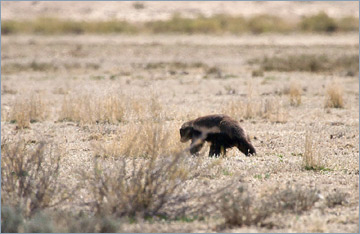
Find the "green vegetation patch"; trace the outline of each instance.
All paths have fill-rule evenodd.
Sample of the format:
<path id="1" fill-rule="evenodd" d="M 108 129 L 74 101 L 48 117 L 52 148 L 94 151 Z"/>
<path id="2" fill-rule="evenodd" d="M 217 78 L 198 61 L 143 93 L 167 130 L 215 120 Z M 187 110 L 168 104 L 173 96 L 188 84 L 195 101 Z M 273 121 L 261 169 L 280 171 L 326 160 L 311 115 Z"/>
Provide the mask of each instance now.
<path id="1" fill-rule="evenodd" d="M 251 61 L 248 63 L 258 63 L 264 71 L 283 71 L 287 72 L 294 71 L 321 72 L 330 71 L 344 71 L 348 74 L 358 74 L 359 58 L 359 54 L 352 54 L 337 56 L 331 56 L 323 54 L 322 55 L 312 54 L 290 54 L 290 55 L 267 57 Z"/>
<path id="2" fill-rule="evenodd" d="M 6 20 L 1 22 L 1 33 L 4 34 L 25 33 L 32 34 L 76 34 L 91 33 L 95 34 L 116 33 L 133 33 L 137 31 L 136 25 L 131 24 L 124 21 L 113 20 L 107 21 L 78 21 L 58 19 L 56 18 L 41 17 L 33 20 L 25 21 Z"/>
<path id="3" fill-rule="evenodd" d="M 345 17 L 338 19 L 336 19 L 329 17 L 326 13 L 322 12 L 319 14 L 303 18 L 299 25 L 302 31 L 320 32 L 324 32 L 347 31 L 357 31 L 359 27 L 359 19 L 358 19 L 354 17 Z"/>
<path id="4" fill-rule="evenodd" d="M 354 17 L 333 18 L 322 12 L 315 15 L 305 17 L 298 22 L 292 22 L 276 16 L 263 14 L 247 18 L 240 16 L 233 16 L 220 14 L 207 17 L 200 15 L 194 18 L 188 18 L 184 17 L 179 14 L 174 14 L 172 18 L 165 20 L 156 20 L 143 23 L 132 23 L 121 20 L 95 21 L 78 21 L 46 17 L 42 17 L 31 20 L 3 20 L 1 23 L 1 33 L 5 35 L 10 34 L 22 33 L 29 34 L 44 34 L 48 35 L 59 34 L 82 34 L 86 33 L 93 34 L 122 33 L 150 33 L 154 34 L 161 33 L 211 34 L 220 34 L 229 33 L 234 34 L 249 33 L 253 33 L 257 34 L 270 32 L 285 33 L 298 31 L 303 32 L 327 32 L 350 31 L 358 31 L 359 25 L 358 18 Z"/>

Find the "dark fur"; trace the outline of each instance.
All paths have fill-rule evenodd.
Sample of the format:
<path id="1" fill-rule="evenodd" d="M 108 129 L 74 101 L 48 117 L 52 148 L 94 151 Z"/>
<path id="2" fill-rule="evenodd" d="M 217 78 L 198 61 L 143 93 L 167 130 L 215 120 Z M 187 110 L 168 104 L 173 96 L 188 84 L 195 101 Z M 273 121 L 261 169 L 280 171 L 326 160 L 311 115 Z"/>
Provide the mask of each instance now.
<path id="1" fill-rule="evenodd" d="M 221 153 L 226 154 L 226 149 L 231 148 L 235 146 L 243 153 L 247 156 L 257 153 L 255 149 L 246 135 L 243 129 L 239 126 L 238 122 L 225 115 L 207 115 L 209 116 L 200 117 L 194 120 L 189 121 L 183 124 L 180 130 L 181 142 L 186 142 L 191 139 L 190 152 L 191 154 L 195 154 L 200 151 L 206 141 L 211 143 L 209 154 L 210 157 L 214 156 L 219 156 Z"/>

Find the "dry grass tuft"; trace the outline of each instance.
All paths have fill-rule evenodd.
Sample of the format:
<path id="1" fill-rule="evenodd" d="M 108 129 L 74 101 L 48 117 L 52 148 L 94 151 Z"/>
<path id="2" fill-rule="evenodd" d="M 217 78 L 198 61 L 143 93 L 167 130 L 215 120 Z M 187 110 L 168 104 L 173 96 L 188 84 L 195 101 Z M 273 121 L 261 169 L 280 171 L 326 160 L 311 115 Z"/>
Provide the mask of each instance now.
<path id="1" fill-rule="evenodd" d="M 301 88 L 299 84 L 295 82 L 291 82 L 289 88 L 289 93 L 290 105 L 295 106 L 299 106 L 301 103 L 301 95 L 302 93 Z"/>
<path id="2" fill-rule="evenodd" d="M 288 113 L 283 109 L 282 102 L 276 99 L 267 99 L 264 101 L 255 101 L 251 100 L 243 101 L 242 100 L 230 102 L 222 111 L 227 114 L 237 119 L 241 118 L 248 119 L 260 118 L 268 120 L 275 123 L 283 123 L 287 122 L 288 117 Z"/>
<path id="3" fill-rule="evenodd" d="M 31 95 L 26 97 L 17 97 L 13 106 L 10 110 L 9 115 L 10 122 L 16 123 L 18 128 L 22 129 L 25 128 L 29 128 L 31 123 L 45 120 L 49 114 L 49 109 L 47 103 L 43 100 L 41 96 L 36 94 Z"/>
<path id="4" fill-rule="evenodd" d="M 102 141 L 97 141 L 93 143 L 94 152 L 96 156 L 105 157 L 117 157 L 124 156 L 137 157 L 150 158 L 156 155 L 164 156 L 165 155 L 171 155 L 182 150 L 183 145 L 179 143 L 179 139 L 178 126 L 168 126 L 151 120 L 136 124 L 132 124 L 127 126 L 125 131 L 115 138 Z"/>
<path id="5" fill-rule="evenodd" d="M 88 94 L 84 94 L 82 95 L 65 95 L 62 104 L 59 116 L 59 121 L 71 121 L 83 124 L 107 123 L 114 124 L 127 120 L 132 121 L 149 121 L 160 122 L 166 118 L 162 105 L 159 101 L 158 98 L 153 95 L 150 99 L 135 99 L 119 94 L 94 95 Z"/>
<path id="6" fill-rule="evenodd" d="M 255 97 L 256 92 L 255 92 L 251 81 L 250 83 L 249 81 L 247 91 L 248 91 L 247 96 L 247 100 L 245 101 L 242 99 L 236 101 L 232 101 L 226 106 L 222 110 L 222 112 L 227 114 L 232 117 L 236 119 L 244 118 L 245 119 L 250 119 L 261 118 L 276 123 L 283 123 L 287 122 L 288 114 L 283 106 L 282 100 L 275 98 L 267 99 L 263 100 L 263 99 L 259 100 L 259 98 Z"/>
<path id="7" fill-rule="evenodd" d="M 83 124 L 106 123 L 112 123 L 112 124 L 120 122 L 124 120 L 125 110 L 125 102 L 124 97 L 117 95 L 111 94 L 106 95 L 94 97 L 90 95 L 74 96 L 76 95 L 68 96 L 64 97 L 59 116 L 59 121 L 71 121 L 78 122 Z"/>
<path id="8" fill-rule="evenodd" d="M 309 132 L 306 133 L 305 142 L 305 151 L 303 155 L 303 164 L 305 169 L 308 170 L 329 170 L 331 169 L 325 167 L 322 155 L 317 147 L 317 142 L 313 140 L 313 135 Z"/>
<path id="9" fill-rule="evenodd" d="M 343 89 L 341 85 L 337 83 L 330 83 L 332 84 L 328 85 L 326 92 L 327 92 L 326 95 L 325 107 L 328 108 L 344 108 L 343 91 Z"/>
<path id="10" fill-rule="evenodd" d="M 12 142 L 6 139 L 2 139 L 1 149 L 2 153 L 1 168 L 1 201 L 2 205 L 8 205 L 14 207 L 19 207 L 24 210 L 25 214 L 29 216 L 40 210 L 58 205 L 70 198 L 72 194 L 64 185 L 60 183 L 58 178 L 61 168 L 61 161 L 62 156 L 59 149 L 54 145 L 41 140 L 39 143 L 28 143 L 23 140 Z"/>

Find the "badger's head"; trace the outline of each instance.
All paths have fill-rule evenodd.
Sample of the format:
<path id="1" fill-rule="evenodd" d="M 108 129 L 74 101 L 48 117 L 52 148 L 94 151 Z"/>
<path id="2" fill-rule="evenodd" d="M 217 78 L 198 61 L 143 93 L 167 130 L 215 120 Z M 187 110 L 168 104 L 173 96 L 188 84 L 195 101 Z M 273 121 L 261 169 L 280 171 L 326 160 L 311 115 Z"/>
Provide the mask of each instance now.
<path id="1" fill-rule="evenodd" d="M 192 138 L 193 132 L 193 128 L 191 120 L 190 122 L 187 122 L 182 125 L 180 129 L 180 137 L 181 137 L 180 141 L 184 143 L 185 142 L 186 142 Z"/>

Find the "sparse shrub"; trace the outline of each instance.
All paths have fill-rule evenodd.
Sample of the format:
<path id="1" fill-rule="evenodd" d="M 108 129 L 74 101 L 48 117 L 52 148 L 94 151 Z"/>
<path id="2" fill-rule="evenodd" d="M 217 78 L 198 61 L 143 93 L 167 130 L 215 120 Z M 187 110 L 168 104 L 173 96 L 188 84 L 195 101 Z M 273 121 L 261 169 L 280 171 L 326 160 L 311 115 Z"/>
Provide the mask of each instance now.
<path id="1" fill-rule="evenodd" d="M 282 19 L 276 16 L 268 15 L 259 15 L 249 18 L 247 24 L 248 22 L 248 29 L 253 33 L 260 34 L 258 33 L 275 32 L 289 32 L 291 29 L 291 25 Z"/>
<path id="2" fill-rule="evenodd" d="M 134 8 L 138 10 L 144 9 L 145 7 L 144 3 L 140 2 L 134 2 L 133 5 Z"/>
<path id="3" fill-rule="evenodd" d="M 55 232 L 53 224 L 51 219 L 45 214 L 41 212 L 37 212 L 29 221 L 25 223 L 24 228 L 24 232 L 29 233 L 50 233 Z"/>
<path id="4" fill-rule="evenodd" d="M 340 84 L 336 83 L 330 83 L 332 84 L 328 85 L 326 92 L 327 92 L 326 95 L 325 107 L 328 108 L 344 108 L 344 104 L 342 87 Z"/>
<path id="5" fill-rule="evenodd" d="M 252 195 L 245 191 L 244 187 L 239 187 L 237 192 L 227 192 L 222 195 L 220 199 L 219 208 L 220 211 L 225 220 L 225 226 L 243 226 L 258 225 L 265 221 L 266 218 L 272 214 L 272 210 L 264 209 L 261 202 L 257 202 Z"/>
<path id="6" fill-rule="evenodd" d="M 306 31 L 321 32 L 332 32 L 337 31 L 338 27 L 335 20 L 327 15 L 325 12 L 321 12 L 316 15 L 306 17 L 301 21 L 300 25 L 302 30 Z"/>
<path id="7" fill-rule="evenodd" d="M 329 194 L 325 199 L 326 205 L 331 208 L 332 208 L 338 205 L 343 205 L 347 202 L 346 200 L 346 196 L 347 198 L 348 194 L 343 192 L 336 192 Z"/>
<path id="8" fill-rule="evenodd" d="M 257 70 L 253 70 L 252 73 L 252 77 L 260 77 L 264 76 L 264 71 L 261 69 L 255 69 Z"/>
<path id="9" fill-rule="evenodd" d="M 17 97 L 13 106 L 10 110 L 9 116 L 10 122 L 13 122 L 17 124 L 17 128 L 26 128 L 30 127 L 30 123 L 34 122 L 43 121 L 48 117 L 49 111 L 47 103 L 42 99 L 40 95 L 32 94 L 31 96 L 27 96 L 23 98 Z"/>
<path id="10" fill-rule="evenodd" d="M 337 26 L 340 31 L 358 31 L 359 29 L 359 20 L 358 18 L 349 16 L 350 17 L 344 17 L 337 20 Z"/>
<path id="11" fill-rule="evenodd" d="M 70 216 L 69 217 L 63 216 L 68 224 L 68 229 L 67 231 L 71 233 L 94 233 L 98 232 L 96 229 L 97 224 L 96 220 L 98 220 L 94 217 L 90 217 L 84 214 L 79 215 L 74 217 Z"/>
<path id="12" fill-rule="evenodd" d="M 17 21 L 11 20 L 1 23 L 2 27 L 2 31 L 6 34 L 15 33 L 29 33 L 50 35 L 57 34 L 71 34 L 94 33 L 132 33 L 138 31 L 137 26 L 124 21 L 113 20 L 105 21 L 77 21 L 47 17 L 42 17 L 31 20 Z"/>
<path id="13" fill-rule="evenodd" d="M 152 217 L 164 213 L 170 204 L 180 204 L 186 201 L 185 197 L 180 195 L 180 189 L 189 178 L 188 172 L 184 167 L 184 161 L 185 157 L 181 154 L 166 157 L 154 156 L 148 159 L 140 160 L 122 158 L 118 160 L 112 160 L 108 162 L 97 160 L 95 162 L 93 175 L 84 174 L 93 194 L 94 200 L 92 207 L 96 214 L 103 216 L 111 214 L 120 217 L 125 216 L 138 217 Z"/>
<path id="14" fill-rule="evenodd" d="M 311 209 L 315 203 L 319 200 L 318 192 L 314 189 L 305 189 L 300 186 L 287 186 L 287 188 L 280 190 L 276 190 L 263 199 L 257 198 L 244 187 L 239 187 L 237 191 L 225 192 L 220 197 L 220 201 L 216 205 L 220 211 L 225 220 L 225 226 L 252 226 L 250 225 L 264 226 L 268 224 L 268 218 L 274 214 L 282 214 L 288 212 L 292 212 L 298 214 L 302 213 L 304 211 Z"/>
<path id="15" fill-rule="evenodd" d="M 145 69 L 168 69 L 181 70 L 188 69 L 201 68 L 205 69 L 209 67 L 207 65 L 200 62 L 188 63 L 187 63 L 175 61 L 173 62 L 162 62 L 148 63 L 145 65 Z"/>
<path id="16" fill-rule="evenodd" d="M 13 95 L 18 93 L 17 92 L 15 89 L 10 88 L 6 85 L 2 85 L 1 92 L 1 94 L 6 95 L 4 94 L 9 94 Z"/>
<path id="17" fill-rule="evenodd" d="M 91 216 L 91 217 L 87 215 L 75 215 L 77 216 L 66 214 L 70 217 L 64 217 L 68 227 L 66 231 L 72 233 L 116 233 L 120 231 L 120 220 L 117 219 L 111 216 Z"/>
<path id="18" fill-rule="evenodd" d="M 132 23 L 125 21 L 116 20 L 100 21 L 78 21 L 46 17 L 42 17 L 31 20 L 3 20 L 1 23 L 1 30 L 2 34 L 28 33 L 52 35 L 57 34 L 109 33 L 142 33 L 146 32 L 155 33 L 186 33 L 190 34 L 199 33 L 212 34 L 229 33 L 238 34 L 246 32 L 258 33 L 275 32 L 284 33 L 296 31 L 324 32 L 345 31 L 354 31 L 358 30 L 358 19 L 355 17 L 346 17 L 338 19 L 331 18 L 324 12 L 314 15 L 305 17 L 298 23 L 291 22 L 283 19 L 276 16 L 264 14 L 251 17 L 247 19 L 241 16 L 233 16 L 222 14 L 215 15 L 208 17 L 200 15 L 194 18 L 188 18 L 184 17 L 179 14 L 174 14 L 172 18 L 165 20 L 156 20 L 144 23 Z M 143 2 L 134 2 L 133 7 L 138 10 L 146 8 Z"/>
<path id="19" fill-rule="evenodd" d="M 217 78 L 221 78 L 223 77 L 221 69 L 215 66 L 211 67 L 210 67 L 206 69 L 205 74 L 205 78 L 210 78 L 208 77 Z"/>
<path id="20" fill-rule="evenodd" d="M 289 211 L 298 214 L 302 213 L 304 211 L 311 209 L 315 203 L 319 200 L 318 191 L 315 189 L 304 188 L 298 185 L 292 186 L 288 185 L 286 189 L 275 191 L 269 198 L 267 206 L 273 206 L 273 211 L 279 213 L 283 213 Z"/>
<path id="21" fill-rule="evenodd" d="M 320 55 L 312 54 L 303 54 L 297 55 L 290 54 L 290 55 L 267 57 L 260 59 L 256 59 L 248 62 L 252 64 L 259 63 L 262 69 L 266 71 L 283 71 L 287 72 L 294 71 L 320 72 L 351 71 L 358 74 L 359 58 L 358 54 L 352 54 L 336 56 L 329 56 L 325 54 Z"/>
<path id="22" fill-rule="evenodd" d="M 1 26 L 1 34 L 4 35 L 16 33 L 19 31 L 18 26 L 19 23 L 17 21 L 11 20 L 7 20 L 6 22 L 3 20 L 2 19 Z"/>
<path id="23" fill-rule="evenodd" d="M 52 144 L 47 143 L 43 141 L 34 144 L 20 140 L 11 142 L 7 139 L 2 139 L 1 149 L 2 153 L 1 168 L 1 202 L 12 207 L 21 207 L 24 211 L 26 215 L 31 215 L 40 210 L 58 205 L 66 200 L 71 196 L 71 192 L 64 185 L 59 182 L 60 163 L 61 155 L 58 149 Z"/>
<path id="24" fill-rule="evenodd" d="M 5 205 L 2 202 L 1 209 L 1 229 L 2 233 L 18 233 L 19 231 L 20 226 L 24 223 L 24 219 L 20 208 L 17 208 Z"/>
<path id="25" fill-rule="evenodd" d="M 299 84 L 295 82 L 291 82 L 290 85 L 289 90 L 289 94 L 290 104 L 293 106 L 299 106 L 301 103 L 301 88 Z"/>
<path id="26" fill-rule="evenodd" d="M 190 34 L 197 33 L 203 33 L 207 34 L 228 32 L 235 33 L 240 33 L 246 31 L 246 21 L 241 17 L 235 17 L 223 15 L 215 15 L 210 17 L 206 17 L 200 16 L 194 19 L 186 18 L 176 13 L 171 19 L 167 20 L 162 20 L 152 21 L 145 24 L 145 27 L 153 33 L 186 33 Z"/>
<path id="27" fill-rule="evenodd" d="M 52 71 L 57 70 L 57 66 L 51 63 L 49 63 L 39 62 L 35 60 L 31 62 L 29 66 L 33 71 Z"/>

